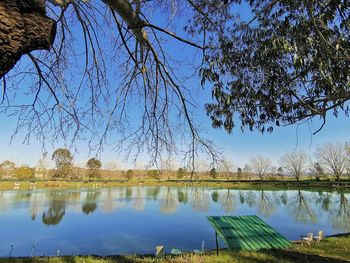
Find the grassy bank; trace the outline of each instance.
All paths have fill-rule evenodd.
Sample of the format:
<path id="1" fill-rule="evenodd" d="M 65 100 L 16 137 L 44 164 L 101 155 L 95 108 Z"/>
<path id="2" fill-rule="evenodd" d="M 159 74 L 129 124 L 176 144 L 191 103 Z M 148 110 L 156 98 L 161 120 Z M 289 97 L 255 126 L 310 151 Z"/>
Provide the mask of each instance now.
<path id="1" fill-rule="evenodd" d="M 266 190 L 289 189 L 322 190 L 345 190 L 350 189 L 350 180 L 334 181 L 328 181 L 302 180 L 298 182 L 291 180 L 254 180 L 250 181 L 244 180 L 239 181 L 237 180 L 229 180 L 231 181 L 220 180 L 156 180 L 152 178 L 142 178 L 142 180 L 134 179 L 130 180 L 96 181 L 69 181 L 59 180 L 55 181 L 51 180 L 46 180 L 36 181 L 35 185 L 29 181 L 0 181 L 0 190 L 23 189 L 33 189 L 34 187 L 38 189 L 55 188 L 60 189 L 65 188 L 69 189 L 96 188 L 126 186 L 136 186 L 140 185 L 149 186 L 189 186 L 212 187 L 222 188 L 243 189 L 262 189 Z"/>
<path id="2" fill-rule="evenodd" d="M 32 258 L 4 258 L 0 259 L 0 263 L 6 262 L 11 263 L 40 263 L 44 262 L 55 263 L 103 263 L 126 262 L 161 262 L 166 263 L 170 262 L 179 263 L 191 262 L 195 263 L 200 262 L 206 263 L 217 262 L 253 262 L 257 263 L 272 262 L 313 262 L 317 263 L 324 262 L 343 262 L 350 261 L 350 235 L 346 235 L 341 237 L 330 237 L 318 244 L 316 243 L 310 246 L 298 244 L 293 244 L 290 248 L 283 250 L 268 250 L 256 252 L 235 252 L 221 251 L 219 255 L 214 252 L 208 252 L 204 255 L 196 255 L 190 254 L 174 257 L 167 256 L 162 259 L 155 258 L 150 256 L 146 257 L 134 256 L 115 256 L 100 258 L 102 257 L 80 257 L 76 256 L 68 257 Z"/>

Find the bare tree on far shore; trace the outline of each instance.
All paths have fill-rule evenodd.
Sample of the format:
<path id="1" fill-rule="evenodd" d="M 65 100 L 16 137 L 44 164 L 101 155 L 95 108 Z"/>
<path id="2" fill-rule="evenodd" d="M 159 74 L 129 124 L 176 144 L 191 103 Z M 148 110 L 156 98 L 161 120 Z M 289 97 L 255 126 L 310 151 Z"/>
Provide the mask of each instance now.
<path id="1" fill-rule="evenodd" d="M 110 181 L 112 177 L 112 176 L 114 173 L 119 167 L 119 165 L 117 161 L 113 160 L 106 162 L 104 166 L 104 168 L 108 171 L 108 175 Z"/>
<path id="2" fill-rule="evenodd" d="M 246 164 L 245 165 L 242 170 L 242 174 L 245 180 L 247 177 L 249 181 L 250 180 L 251 180 L 252 173 L 252 169 L 250 165 Z"/>
<path id="3" fill-rule="evenodd" d="M 280 163 L 285 173 L 288 175 L 295 177 L 296 180 L 299 181 L 300 177 L 305 174 L 307 170 L 308 162 L 309 157 L 307 153 L 303 151 L 298 151 L 293 151 L 287 152 L 280 158 Z"/>
<path id="4" fill-rule="evenodd" d="M 264 156 L 260 155 L 257 156 L 251 159 L 250 163 L 250 167 L 252 168 L 253 173 L 259 176 L 260 180 L 263 180 L 270 170 L 271 166 L 271 162 L 269 158 L 265 158 Z"/>
<path id="5" fill-rule="evenodd" d="M 326 171 L 334 175 L 336 180 L 340 180 L 340 178 L 346 171 L 350 163 L 349 158 L 347 152 L 346 144 L 341 143 L 327 143 L 317 148 L 315 155 L 318 162 Z"/>
<path id="6" fill-rule="evenodd" d="M 226 180 L 229 180 L 231 175 L 232 178 L 235 166 L 233 162 L 227 159 L 224 158 L 218 162 L 217 169 L 219 173 L 224 175 L 226 178 Z"/>

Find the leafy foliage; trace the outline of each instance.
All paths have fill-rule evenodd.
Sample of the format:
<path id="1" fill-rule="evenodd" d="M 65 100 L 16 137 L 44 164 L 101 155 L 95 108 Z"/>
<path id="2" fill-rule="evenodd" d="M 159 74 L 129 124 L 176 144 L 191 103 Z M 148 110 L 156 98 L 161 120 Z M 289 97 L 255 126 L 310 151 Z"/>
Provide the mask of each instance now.
<path id="1" fill-rule="evenodd" d="M 89 170 L 88 175 L 89 173 L 89 179 L 93 178 L 91 177 L 99 178 L 101 175 L 99 171 L 102 165 L 101 161 L 95 158 L 90 158 L 87 162 L 86 166 L 90 169 Z"/>
<path id="2" fill-rule="evenodd" d="M 58 170 L 59 169 L 64 166 L 72 165 L 73 158 L 69 150 L 64 148 L 57 148 L 52 155 L 52 160 L 56 162 L 55 163 Z"/>
<path id="3" fill-rule="evenodd" d="M 231 27 L 226 27 L 210 42 L 211 49 L 206 56 L 207 65 L 201 69 L 202 83 L 209 81 L 212 85 L 212 94 L 214 102 L 206 105 L 207 112 L 211 119 L 214 128 L 224 127 L 226 131 L 231 132 L 239 116 L 241 122 L 241 128 L 257 129 L 263 132 L 273 130 L 274 125 L 291 124 L 306 120 L 318 116 L 325 122 L 325 118 L 328 111 L 332 110 L 334 115 L 338 116 L 340 109 L 348 116 L 349 112 L 348 101 L 350 97 L 350 30 L 350 1 L 335 0 L 317 1 L 313 0 L 295 1 L 291 0 L 277 1 L 251 0 L 245 2 L 249 5 L 255 16 L 251 21 L 245 21 L 234 15 L 230 21 Z M 230 3 L 242 2 L 237 0 Z"/>
<path id="4" fill-rule="evenodd" d="M 160 175 L 158 170 L 154 169 L 150 170 L 147 170 L 147 175 L 152 178 L 159 180 L 160 180 Z"/>
<path id="5" fill-rule="evenodd" d="M 64 148 L 57 148 L 52 155 L 52 160 L 54 160 L 56 165 L 57 170 L 54 175 L 56 177 L 64 177 L 64 178 L 68 177 L 71 172 L 72 168 L 73 157 L 72 156 L 69 150 Z"/>
<path id="6" fill-rule="evenodd" d="M 184 178 L 186 176 L 186 172 L 187 173 L 185 168 L 178 168 L 177 173 L 177 178 L 180 179 Z"/>
<path id="7" fill-rule="evenodd" d="M 15 169 L 15 173 L 17 178 L 22 180 L 25 179 L 33 179 L 34 177 L 34 169 L 31 168 L 27 166 L 22 166 Z"/>
<path id="8" fill-rule="evenodd" d="M 0 165 L 0 171 L 2 176 L 4 175 L 7 176 L 5 177 L 10 176 L 10 174 L 14 171 L 15 167 L 15 163 L 11 161 L 7 160 L 3 161 Z"/>
<path id="9" fill-rule="evenodd" d="M 126 176 L 129 181 L 133 176 L 133 171 L 134 170 L 130 169 L 126 172 Z"/>
<path id="10" fill-rule="evenodd" d="M 214 168 L 213 167 L 210 171 L 210 177 L 214 179 L 216 179 L 218 174 L 217 173 L 216 169 Z"/>
<path id="11" fill-rule="evenodd" d="M 86 166 L 90 169 L 100 169 L 102 165 L 100 160 L 99 160 L 95 158 L 90 158 L 87 163 Z"/>

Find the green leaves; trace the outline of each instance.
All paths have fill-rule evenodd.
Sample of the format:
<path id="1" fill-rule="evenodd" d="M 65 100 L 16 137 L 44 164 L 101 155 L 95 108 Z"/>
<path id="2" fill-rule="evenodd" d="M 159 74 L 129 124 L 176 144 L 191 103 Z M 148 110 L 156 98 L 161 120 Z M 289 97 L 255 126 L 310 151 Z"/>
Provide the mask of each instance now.
<path id="1" fill-rule="evenodd" d="M 230 133 L 239 117 L 241 121 L 241 130 L 246 128 L 272 132 L 274 125 L 291 124 L 315 117 L 324 118 L 328 110 L 338 115 L 339 111 L 347 112 L 350 95 L 349 81 L 350 77 L 350 2 L 338 0 L 316 1 L 307 1 L 303 2 L 290 0 L 280 1 L 275 4 L 260 0 L 246 1 L 258 16 L 253 22 L 248 23 L 232 15 L 235 18 L 224 23 L 232 25 L 210 42 L 211 49 L 207 52 L 206 63 L 200 71 L 203 83 L 211 83 L 214 102 L 206 105 L 206 109 L 214 127 L 218 128 L 223 127 Z"/>

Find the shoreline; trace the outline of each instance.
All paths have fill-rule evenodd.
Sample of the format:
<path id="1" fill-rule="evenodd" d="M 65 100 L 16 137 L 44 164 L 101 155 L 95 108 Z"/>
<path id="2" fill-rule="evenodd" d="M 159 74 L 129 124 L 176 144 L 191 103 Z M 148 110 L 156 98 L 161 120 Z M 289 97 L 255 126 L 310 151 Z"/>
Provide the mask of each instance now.
<path id="1" fill-rule="evenodd" d="M 224 188 L 246 190 L 301 190 L 316 191 L 320 190 L 337 191 L 345 191 L 350 190 L 350 180 L 334 181 L 325 181 L 305 180 L 297 182 L 298 181 L 276 180 L 250 180 L 252 181 L 244 180 L 191 180 L 161 180 L 141 179 L 139 180 L 99 180 L 93 181 L 83 180 L 79 181 L 57 180 L 38 180 L 34 181 L 2 180 L 0 182 L 0 190 L 23 190 L 46 189 L 75 189 L 94 188 L 123 187 L 146 186 L 200 187 L 217 188 Z"/>
<path id="2" fill-rule="evenodd" d="M 186 252 L 178 256 L 166 254 L 162 257 L 157 257 L 153 254 L 144 254 L 114 255 L 105 256 L 93 255 L 42 256 L 30 257 L 1 257 L 0 262 L 27 263 L 51 262 L 54 263 L 98 263 L 129 262 L 186 262 L 250 262 L 263 263 L 272 262 L 326 262 L 349 262 L 350 258 L 350 232 L 328 236 L 318 243 L 316 241 L 309 246 L 295 243 L 291 241 L 292 245 L 285 249 L 277 249 L 253 251 L 249 252 L 245 251 L 230 251 L 226 248 L 221 248 L 218 256 L 215 249 L 207 250 L 201 255 L 194 254 L 193 252 Z"/>

